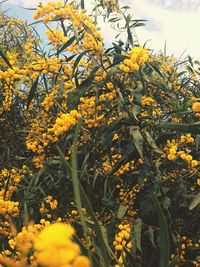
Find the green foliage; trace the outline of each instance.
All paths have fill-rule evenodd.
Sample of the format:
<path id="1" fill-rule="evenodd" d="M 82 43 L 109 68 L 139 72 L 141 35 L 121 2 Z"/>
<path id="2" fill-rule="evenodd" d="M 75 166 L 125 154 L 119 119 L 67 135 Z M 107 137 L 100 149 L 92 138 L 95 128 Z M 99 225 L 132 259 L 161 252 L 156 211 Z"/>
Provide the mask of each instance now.
<path id="1" fill-rule="evenodd" d="M 9 18 L 2 11 L 0 23 L 0 109 L 1 113 L 0 124 L 1 147 L 0 154 L 0 200 L 19 202 L 19 214 L 6 216 L 0 210 L 0 223 L 5 231 L 5 222 L 12 222 L 20 233 L 23 224 L 33 220 L 35 224 L 41 224 L 41 218 L 53 223 L 59 220 L 72 224 L 76 231 L 74 239 L 79 245 L 84 255 L 88 256 L 92 266 L 103 267 L 117 266 L 124 267 L 154 267 L 197 266 L 200 245 L 199 236 L 200 179 L 199 138 L 200 129 L 199 124 L 200 110 L 198 106 L 200 94 L 199 79 L 199 62 L 189 57 L 182 61 L 176 59 L 163 53 L 156 53 L 140 46 L 135 35 L 135 28 L 143 26 L 144 20 L 134 20 L 126 7 L 119 8 L 117 2 L 98 0 L 93 12 L 94 21 L 87 17 L 81 22 L 80 10 L 87 8 L 85 1 L 74 1 L 74 15 L 79 18 L 80 25 L 69 16 L 67 19 L 56 13 L 51 22 L 62 34 L 63 42 L 52 44 L 58 36 L 50 35 L 49 52 L 45 51 L 41 48 L 39 39 L 33 34 L 33 29 L 24 22 Z M 96 26 L 100 15 L 116 29 L 118 34 L 111 47 L 105 49 Z M 15 250 L 9 244 L 10 236 L 2 230 L 1 254 L 6 250 L 11 250 L 10 258 L 17 260 Z M 59 203 L 55 210 L 45 199 L 50 196 Z M 29 171 L 24 171 L 23 165 L 28 166 Z M 27 266 L 31 263 L 27 253 Z M 119 37 L 126 35 L 122 42 Z M 149 59 L 144 59 L 147 52 Z M 19 173 L 20 179 L 15 181 Z M 49 29 L 48 20 L 45 24 Z"/>

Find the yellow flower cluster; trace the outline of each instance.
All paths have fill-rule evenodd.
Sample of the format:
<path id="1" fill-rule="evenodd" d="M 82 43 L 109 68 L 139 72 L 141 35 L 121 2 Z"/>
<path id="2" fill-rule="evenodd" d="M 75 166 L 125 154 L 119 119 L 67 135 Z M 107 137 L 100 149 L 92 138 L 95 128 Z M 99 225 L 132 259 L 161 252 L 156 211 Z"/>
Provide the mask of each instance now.
<path id="1" fill-rule="evenodd" d="M 190 152 L 186 153 L 185 151 L 179 151 L 177 154 L 179 155 L 181 159 L 185 160 L 191 167 L 192 168 L 194 168 L 199 165 L 199 162 L 198 161 L 193 159 L 193 157 L 188 153 Z"/>
<path id="2" fill-rule="evenodd" d="M 35 267 L 39 265 L 38 264 L 36 260 L 36 253 L 34 250 L 33 245 L 34 241 L 39 233 L 46 227 L 50 226 L 50 222 L 43 219 L 37 224 L 31 224 L 27 226 L 23 226 L 20 232 L 17 232 L 16 229 L 13 230 L 12 237 L 10 237 L 8 242 L 11 250 L 8 250 L 9 254 L 7 252 L 7 256 L 12 255 L 13 261 L 13 265 L 11 266 L 25 266 L 24 262 L 30 261 L 31 265 L 31 266 Z M 13 255 L 11 254 L 13 254 L 13 250 L 15 250 L 17 254 Z"/>
<path id="3" fill-rule="evenodd" d="M 90 54 L 95 55 L 93 54 L 97 52 L 97 51 L 102 53 L 103 49 L 103 45 L 101 41 L 99 41 L 97 42 L 95 38 L 90 34 L 86 32 L 84 36 L 84 42 L 82 46 L 82 49 L 90 50 L 90 49 L 95 51 L 91 51 Z"/>
<path id="4" fill-rule="evenodd" d="M 118 267 L 123 266 L 123 257 L 127 256 L 126 255 L 126 253 L 122 251 L 124 247 L 125 247 L 129 252 L 132 247 L 132 240 L 131 242 L 130 237 L 131 231 L 130 224 L 120 224 L 118 227 L 119 230 L 117 234 L 115 234 L 115 236 L 113 244 L 115 248 L 116 253 L 117 255 L 120 250 L 120 252 L 119 256 L 118 261 L 120 265 L 116 264 L 115 267 Z M 123 252 L 123 256 L 122 254 Z"/>
<path id="5" fill-rule="evenodd" d="M 150 118 L 158 116 L 158 115 L 162 114 L 162 111 L 160 107 L 158 107 L 158 105 L 155 99 L 154 99 L 150 96 L 142 96 L 141 101 L 140 101 L 143 108 L 142 109 L 140 113 L 140 114 L 142 118 L 150 117 Z"/>
<path id="6" fill-rule="evenodd" d="M 194 102 L 192 106 L 192 110 L 195 112 L 195 116 L 199 118 L 200 116 L 200 102 Z"/>
<path id="7" fill-rule="evenodd" d="M 149 56 L 149 51 L 146 49 L 142 47 L 134 47 L 130 52 L 126 53 L 127 59 L 124 60 L 122 64 L 120 64 L 119 69 L 127 73 L 139 70 L 140 67 L 144 65 L 144 63 L 148 60 Z"/>
<path id="8" fill-rule="evenodd" d="M 58 201 L 51 196 L 47 196 L 42 203 L 40 208 L 40 212 L 41 214 L 46 213 L 47 213 L 47 218 L 51 218 L 52 217 L 51 212 L 56 209 L 58 205 Z"/>
<path id="9" fill-rule="evenodd" d="M 4 219 L 2 220 L 0 220 L 0 226 L 1 224 L 0 229 L 0 235 L 4 237 L 8 237 L 12 236 L 12 233 L 10 225 L 8 221 Z M 10 219 L 10 214 L 9 217 Z"/>
<path id="10" fill-rule="evenodd" d="M 37 262 L 43 266 L 52 267 L 60 267 L 64 266 L 75 267 L 89 267 L 90 265 L 88 258 L 80 255 L 80 249 L 78 245 L 71 240 L 74 233 L 74 229 L 69 225 L 62 223 L 56 223 L 46 227 L 37 237 L 34 241 L 34 245 L 36 252 L 36 256 Z"/>
<path id="11" fill-rule="evenodd" d="M 102 70 L 103 69 L 98 69 L 94 77 L 94 79 L 97 83 L 98 82 L 105 80 L 107 75 L 106 71 Z"/>
<path id="12" fill-rule="evenodd" d="M 75 206 L 70 212 L 67 212 L 66 217 L 67 217 L 67 221 L 69 221 L 72 225 L 75 221 L 76 222 L 80 220 L 80 216 L 78 211 Z M 81 208 L 83 214 L 86 219 L 91 220 L 91 218 L 86 209 L 87 208 Z M 73 204 L 73 207 L 74 205 L 73 201 L 71 204 Z"/>
<path id="13" fill-rule="evenodd" d="M 148 96 L 142 96 L 141 100 L 141 104 L 142 106 L 146 106 L 157 107 L 157 103 L 152 97 Z"/>
<path id="14" fill-rule="evenodd" d="M 31 78 L 33 79 L 37 78 L 40 74 L 47 74 L 48 72 L 48 75 L 51 79 L 53 76 L 53 74 L 55 74 L 59 73 L 59 71 L 62 65 L 63 59 L 64 58 L 57 58 L 53 56 L 52 57 L 48 58 L 50 57 L 39 58 L 36 60 L 32 61 L 32 63 L 25 67 L 27 71 L 27 72 L 31 74 Z"/>
<path id="15" fill-rule="evenodd" d="M 19 256 L 21 256 L 20 254 L 27 254 L 29 250 L 33 247 L 32 243 L 36 236 L 44 227 L 42 224 L 33 224 L 35 225 L 30 225 L 26 227 L 24 226 L 20 232 L 13 238 L 9 240 L 9 244 L 11 249 L 18 251 L 20 252 Z"/>
<path id="16" fill-rule="evenodd" d="M 31 57 L 27 58 L 31 60 L 33 55 L 34 56 L 35 56 L 34 49 L 34 40 L 31 36 L 29 39 L 28 37 L 24 45 L 24 49 L 26 53 L 25 54 L 26 58 L 27 56 L 27 54 Z"/>
<path id="17" fill-rule="evenodd" d="M 165 62 L 161 64 L 160 68 L 162 72 L 168 72 L 172 73 L 172 72 L 174 69 L 172 65 L 168 62 Z"/>
<path id="18" fill-rule="evenodd" d="M 189 149 L 181 150 L 177 151 L 179 148 L 181 146 L 192 143 L 195 141 L 191 134 L 186 134 L 188 135 L 181 135 L 180 139 L 178 140 L 173 139 L 172 141 L 168 140 L 167 139 L 167 144 L 164 149 L 166 151 L 167 157 L 170 160 L 174 160 L 178 158 L 176 157 L 179 157 L 188 163 L 191 168 L 193 168 L 200 164 L 199 163 L 198 161 L 193 159 L 192 155 L 188 154 L 191 152 Z"/>
<path id="19" fill-rule="evenodd" d="M 135 201 L 136 197 L 140 190 L 138 185 L 136 185 L 131 188 L 132 189 L 127 190 L 119 186 L 118 185 L 119 191 L 119 200 L 122 205 L 127 206 L 128 206 L 127 214 L 133 217 L 135 217 L 137 215 L 137 211 L 135 207 Z"/>
<path id="20" fill-rule="evenodd" d="M 179 255 L 180 253 L 179 259 L 181 263 L 185 264 L 187 259 L 187 257 L 186 256 L 189 251 L 199 251 L 200 249 L 200 239 L 193 240 L 189 238 L 185 237 L 187 236 L 182 236 L 179 241 L 180 242 L 179 249 L 180 247 Z M 198 256 L 195 258 L 197 259 L 192 261 L 192 266 L 197 267 L 199 267 L 200 265 L 200 260 Z M 172 256 L 174 256 L 173 254 Z"/>
<path id="21" fill-rule="evenodd" d="M 67 40 L 67 38 L 65 37 L 63 32 L 59 30 L 56 30 L 52 28 L 47 30 L 46 29 L 46 33 L 47 37 L 53 46 L 59 45 L 66 42 Z"/>
<path id="22" fill-rule="evenodd" d="M 58 93 L 60 87 L 56 85 L 52 87 L 51 91 L 46 96 L 41 103 L 41 109 L 39 109 L 35 118 L 30 118 L 31 123 L 30 124 L 29 134 L 26 138 L 26 144 L 27 148 L 33 152 L 39 154 L 34 156 L 33 161 L 37 169 L 38 168 L 42 168 L 44 162 L 46 158 L 46 152 L 49 147 L 59 139 L 55 135 L 53 127 L 55 125 L 55 121 L 57 116 L 57 111 L 55 114 L 55 109 L 57 102 L 55 101 L 56 97 L 61 98 L 61 104 L 62 108 L 67 108 L 66 102 L 67 96 L 67 92 L 73 84 L 70 80 L 64 83 L 64 91 L 62 92 L 63 96 Z M 45 68 L 49 66 L 45 64 Z"/>
<path id="23" fill-rule="evenodd" d="M 194 143 L 195 140 L 194 139 L 191 135 L 192 134 L 189 134 L 185 135 L 181 135 L 179 142 L 181 144 L 187 144 Z"/>
<path id="24" fill-rule="evenodd" d="M 81 114 L 76 110 L 71 110 L 69 113 L 63 114 L 59 117 L 57 118 L 55 123 L 53 127 L 53 130 L 56 136 L 59 136 L 68 131 L 69 131 L 69 129 L 77 123 L 78 119 L 82 118 L 81 117 Z"/>
<path id="25" fill-rule="evenodd" d="M 88 258 L 85 256 L 80 255 L 80 249 L 78 245 L 71 240 L 73 235 L 75 232 L 73 228 L 69 224 L 61 223 L 61 219 L 59 217 L 56 222 L 52 224 L 48 221 L 42 219 L 39 224 L 31 224 L 26 227 L 24 226 L 21 231 L 17 233 L 13 227 L 12 234 L 9 238 L 8 243 L 10 248 L 5 250 L 0 254 L 0 263 L 7 265 L 6 263 L 9 262 L 9 266 L 26 266 L 25 262 L 26 264 L 29 260 L 31 266 L 35 267 L 39 265 L 49 267 L 61 267 L 65 266 L 72 267 L 89 267 L 90 265 Z M 16 253 L 13 254 L 14 249 Z M 13 258 L 7 258 L 11 256 Z"/>
<path id="26" fill-rule="evenodd" d="M 0 199 L 0 215 L 2 215 L 6 218 L 8 218 L 8 216 L 17 217 L 19 214 L 19 202 L 10 201 L 6 201 L 2 199 Z"/>
<path id="27" fill-rule="evenodd" d="M 8 68 L 8 69 L 4 71 L 0 70 L 0 79 L 3 86 L 3 96 L 2 107 L 0 107 L 0 111 L 1 113 L 6 110 L 9 111 L 12 103 L 13 98 L 13 94 L 16 93 L 18 95 L 20 94 L 18 89 L 18 91 L 15 90 L 15 83 L 18 82 L 19 82 L 19 80 L 26 77 L 27 72 L 25 69 L 21 69 L 18 67 L 13 66 L 13 68 Z"/>
<path id="28" fill-rule="evenodd" d="M 175 140 L 171 140 L 173 141 L 171 143 L 169 139 L 167 142 L 167 147 L 166 147 L 163 149 L 167 151 L 167 156 L 169 160 L 173 160 L 176 159 L 177 155 L 176 157 L 178 146 L 178 142 L 177 144 Z"/>
<path id="29" fill-rule="evenodd" d="M 81 102 L 78 107 L 78 110 L 84 120 L 85 123 L 88 127 L 89 128 L 95 127 L 96 128 L 100 126 L 105 121 L 104 114 L 101 114 L 102 107 L 100 106 L 96 106 L 95 99 L 95 97 L 93 96 L 91 97 L 82 97 L 80 98 L 80 102 Z M 100 114 L 98 113 L 101 112 Z"/>
<path id="30" fill-rule="evenodd" d="M 0 172 L 0 198 L 3 198 L 7 200 L 10 200 L 11 196 L 12 196 L 13 192 L 17 190 L 17 187 L 21 180 L 25 178 L 26 175 L 32 176 L 32 172 L 30 171 L 26 165 L 23 165 L 21 169 L 13 168 L 10 170 L 9 170 L 5 168 Z M 5 191 L 6 187 L 6 185 L 8 182 L 9 180 L 9 190 Z"/>
<path id="31" fill-rule="evenodd" d="M 19 56 L 19 55 L 20 54 L 15 51 L 9 52 L 11 51 L 7 51 L 6 54 L 6 56 L 8 60 L 12 66 L 15 65 L 16 62 Z M 25 42 L 25 44 L 24 47 L 26 44 Z M 3 62 L 2 63 L 3 65 Z"/>
<path id="32" fill-rule="evenodd" d="M 84 29 L 83 41 L 80 47 L 85 50 L 85 49 L 89 49 L 95 50 L 95 53 L 101 53 L 103 52 L 103 46 L 102 41 L 103 39 L 100 33 L 97 29 L 97 27 L 93 24 L 92 20 L 85 12 L 85 11 L 78 12 L 74 6 L 69 4 L 65 4 L 60 1 L 56 1 L 58 2 L 50 2 L 46 5 L 44 7 L 41 3 L 40 6 L 36 11 L 35 16 L 34 14 L 34 19 L 38 19 L 42 17 L 44 22 L 47 23 L 52 20 L 56 18 L 62 18 L 63 20 L 67 20 L 71 21 L 72 26 L 76 28 L 76 30 L 79 30 Z M 48 32 L 50 36 L 50 38 L 56 40 L 53 36 Z M 59 39 L 58 37 L 59 41 L 61 36 L 61 38 L 65 38 L 59 34 Z M 57 41 L 54 43 L 56 44 L 58 42 Z"/>
<path id="33" fill-rule="evenodd" d="M 53 133 L 53 128 L 48 126 L 53 126 L 52 118 L 48 118 L 46 113 L 42 112 L 39 114 L 37 118 L 33 119 L 33 120 L 31 124 L 31 128 L 29 133 L 26 139 L 26 145 L 28 149 L 35 153 L 39 154 L 40 158 L 39 159 L 35 158 L 34 161 L 37 168 L 42 168 L 45 157 L 44 152 L 45 154 L 45 148 L 49 146 L 49 144 L 56 142 L 58 140 L 56 136 Z"/>
<path id="34" fill-rule="evenodd" d="M 116 98 L 117 94 L 116 95 L 116 91 L 113 85 L 113 83 L 109 82 L 111 83 L 107 83 L 106 86 L 108 90 L 111 90 L 111 92 L 107 92 L 106 94 L 106 92 L 99 95 L 99 102 L 111 101 Z"/>
<path id="35" fill-rule="evenodd" d="M 58 11 L 62 6 L 62 2 L 61 1 L 57 1 L 55 2 L 51 2 L 47 3 L 44 7 L 40 2 L 40 6 L 37 9 L 35 14 L 34 14 L 33 18 L 36 20 L 44 16 L 47 16 L 45 17 L 44 17 L 44 21 L 47 22 L 53 19 L 55 17 L 52 15 L 50 16 L 49 14 L 55 11 Z M 59 12 L 55 12 L 57 13 Z M 58 15 L 60 15 L 59 13 Z"/>
<path id="36" fill-rule="evenodd" d="M 50 111 L 49 110 L 54 104 L 54 99 L 56 98 L 57 94 L 57 88 L 53 89 L 52 90 L 47 96 L 46 96 L 41 104 L 44 108 L 46 111 Z"/>
<path id="37" fill-rule="evenodd" d="M 107 157 L 106 159 L 103 163 L 102 166 L 105 174 L 108 175 L 112 172 L 112 170 L 116 165 L 118 163 L 122 156 L 119 154 L 116 154 L 112 155 L 112 157 L 113 160 L 112 165 Z M 134 169 L 134 161 L 131 161 L 126 163 L 121 166 L 120 167 L 114 174 L 115 176 L 119 176 L 130 171 Z"/>

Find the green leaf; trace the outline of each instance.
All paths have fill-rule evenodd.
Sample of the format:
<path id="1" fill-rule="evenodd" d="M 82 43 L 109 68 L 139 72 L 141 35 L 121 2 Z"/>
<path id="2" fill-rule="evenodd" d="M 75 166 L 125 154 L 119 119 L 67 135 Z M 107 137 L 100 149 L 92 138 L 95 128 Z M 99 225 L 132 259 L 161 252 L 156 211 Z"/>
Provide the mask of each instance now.
<path id="1" fill-rule="evenodd" d="M 38 83 L 39 77 L 38 77 L 34 82 L 30 90 L 29 95 L 27 101 L 27 109 L 28 109 L 31 102 L 33 98 L 34 98 Z"/>
<path id="2" fill-rule="evenodd" d="M 194 198 L 192 202 L 189 207 L 189 210 L 192 210 L 200 204 L 200 192 L 198 192 L 198 193 Z"/>
<path id="3" fill-rule="evenodd" d="M 84 0 L 81 0 L 81 9 L 85 9 L 85 5 Z"/>
<path id="4" fill-rule="evenodd" d="M 136 121 L 138 121 L 138 118 L 137 117 L 141 110 L 141 107 L 138 105 L 134 104 L 132 110 L 131 111 Z"/>
<path id="5" fill-rule="evenodd" d="M 154 231 L 152 227 L 150 226 L 148 226 L 149 237 L 151 242 L 154 247 L 155 247 L 154 236 Z"/>
<path id="6" fill-rule="evenodd" d="M 139 217 L 136 221 L 136 224 L 134 229 L 136 244 L 137 249 L 140 251 L 141 251 L 141 235 L 142 225 L 142 221 Z"/>
<path id="7" fill-rule="evenodd" d="M 64 81 L 62 78 L 59 83 L 58 91 L 57 92 L 56 100 L 60 105 L 62 100 L 63 99 L 64 89 Z"/>
<path id="8" fill-rule="evenodd" d="M 159 267 L 167 267 L 169 263 L 170 250 L 169 247 L 169 236 L 167 220 L 163 212 L 157 199 L 155 195 L 153 195 L 153 197 L 156 209 L 157 210 L 160 227 L 159 242 L 159 246 L 160 262 Z"/>
<path id="9" fill-rule="evenodd" d="M 193 67 L 193 64 L 192 59 L 189 55 L 188 58 L 188 60 L 191 66 Z"/>
<path id="10" fill-rule="evenodd" d="M 122 219 L 126 213 L 126 212 L 128 208 L 128 206 L 120 205 L 118 210 L 117 217 L 120 219 Z"/>
<path id="11" fill-rule="evenodd" d="M 133 37 L 131 32 L 130 27 L 131 26 L 127 25 L 127 29 L 128 39 L 131 45 L 133 46 Z"/>
<path id="12" fill-rule="evenodd" d="M 108 260 L 108 255 L 107 251 L 109 250 L 113 257 L 114 256 L 112 252 L 109 248 L 108 246 L 107 237 L 105 239 L 105 233 L 106 232 L 102 233 L 102 223 L 98 221 L 92 207 L 90 202 L 82 186 L 80 184 L 81 195 L 82 199 L 85 204 L 86 209 L 91 218 L 94 222 L 95 230 L 96 234 L 101 250 L 100 249 L 101 255 L 98 256 L 100 256 L 103 263 L 103 266 L 108 267 L 110 267 L 109 258 Z"/>
<path id="13" fill-rule="evenodd" d="M 143 136 L 142 137 L 141 132 L 139 126 L 133 126 L 131 127 L 130 128 L 130 134 L 132 135 L 133 139 L 133 141 L 138 152 L 141 158 L 143 159 L 143 141 L 144 143 Z"/>
<path id="14" fill-rule="evenodd" d="M 168 210 L 170 206 L 171 202 L 170 198 L 166 196 L 165 196 L 163 200 L 162 206 L 163 204 L 164 209 Z"/>
<path id="15" fill-rule="evenodd" d="M 158 147 L 155 142 L 155 141 L 151 136 L 149 132 L 145 131 L 147 141 L 152 148 L 153 148 L 155 152 L 162 154 L 164 153 L 158 148 Z"/>
<path id="16" fill-rule="evenodd" d="M 157 74 L 163 78 L 163 76 L 159 69 L 155 66 L 148 62 L 147 63 Z"/>
<path id="17" fill-rule="evenodd" d="M 87 53 L 91 51 L 91 49 L 90 49 L 88 50 L 87 50 L 81 53 L 76 59 L 73 66 L 73 71 L 72 72 L 74 76 L 74 74 L 76 69 L 82 57 L 86 55 Z"/>
<path id="18" fill-rule="evenodd" d="M 76 37 L 74 36 L 72 37 L 59 49 L 58 48 L 57 55 L 58 55 L 64 50 L 72 44 L 76 39 Z"/>
<path id="19" fill-rule="evenodd" d="M 9 61 L 1 49 L 0 51 L 0 55 L 7 65 L 12 69 L 12 66 Z"/>

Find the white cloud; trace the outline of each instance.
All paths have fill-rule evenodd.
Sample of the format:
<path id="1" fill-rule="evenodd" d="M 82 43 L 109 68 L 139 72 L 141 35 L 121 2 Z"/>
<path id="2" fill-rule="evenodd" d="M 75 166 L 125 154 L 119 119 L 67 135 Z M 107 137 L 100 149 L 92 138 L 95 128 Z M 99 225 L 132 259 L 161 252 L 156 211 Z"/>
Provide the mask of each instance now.
<path id="1" fill-rule="evenodd" d="M 182 0 L 178 1 L 166 0 L 120 0 L 124 5 L 128 4 L 131 8 L 134 18 L 142 18 L 148 20 L 146 27 L 141 27 L 136 30 L 141 44 L 149 40 L 148 45 L 150 48 L 158 50 L 163 49 L 166 40 L 167 43 L 167 49 L 168 53 L 180 56 L 186 49 L 185 56 L 188 54 L 196 58 L 200 58 L 200 36 L 197 31 L 197 28 L 200 23 L 200 4 L 199 0 Z M 116 33 L 111 30 L 110 25 L 105 24 L 100 21 L 101 30 L 104 37 L 107 42 L 112 42 Z M 25 7 L 32 6 L 36 7 L 38 2 L 48 2 L 48 0 L 9 0 L 8 2 L 17 4 Z M 89 1 L 91 0 L 87 0 L 87 7 L 90 7 Z"/>
<path id="2" fill-rule="evenodd" d="M 41 0 L 43 1 L 37 0 L 8 0 L 7 3 L 18 5 L 24 7 L 37 7 L 37 6 L 39 2 L 46 3 L 50 1 L 46 0 Z"/>
<path id="3" fill-rule="evenodd" d="M 163 49 L 165 41 L 167 42 L 167 52 L 173 53 L 177 56 L 180 56 L 184 51 L 186 49 L 185 55 L 190 54 L 195 57 L 200 57 L 200 36 L 197 32 L 197 26 L 200 25 L 200 7 L 194 10 L 192 4 L 188 10 L 182 9 L 184 8 L 174 9 L 170 8 L 170 9 L 165 8 L 165 6 L 155 5 L 149 4 L 153 1 L 141 0 L 139 2 L 135 0 L 127 0 L 127 2 L 131 8 L 133 14 L 137 17 L 141 17 L 150 21 L 154 23 L 156 29 L 149 29 L 149 27 L 139 29 L 138 32 L 139 39 L 143 42 L 149 39 L 151 40 L 152 48 L 159 49 Z M 182 0 L 181 2 L 184 6 L 188 6 L 189 2 L 193 1 L 185 0 L 187 1 Z M 171 1 L 167 0 L 162 4 L 170 4 Z M 196 1 L 192 2 L 196 5 L 197 3 Z"/>

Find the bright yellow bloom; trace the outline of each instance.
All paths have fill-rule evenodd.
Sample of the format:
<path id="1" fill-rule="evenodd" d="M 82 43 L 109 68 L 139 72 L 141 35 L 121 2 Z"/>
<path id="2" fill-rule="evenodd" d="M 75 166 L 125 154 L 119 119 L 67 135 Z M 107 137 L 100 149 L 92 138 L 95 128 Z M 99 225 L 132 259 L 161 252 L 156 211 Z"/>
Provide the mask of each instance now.
<path id="1" fill-rule="evenodd" d="M 200 102 L 196 102 L 192 105 L 192 109 L 196 112 L 200 112 Z"/>
<path id="2" fill-rule="evenodd" d="M 71 265 L 74 260 L 79 256 L 80 252 L 79 246 L 72 241 L 71 238 L 74 233 L 74 229 L 70 225 L 66 224 L 59 223 L 55 223 L 48 226 L 38 235 L 34 243 L 34 246 L 37 252 L 37 259 L 38 263 L 44 266 L 52 267 L 56 267 L 67 266 L 67 264 Z"/>
<path id="3" fill-rule="evenodd" d="M 78 256 L 74 262 L 73 265 L 73 267 L 89 267 L 90 265 L 87 257 L 83 256 Z"/>
<path id="4" fill-rule="evenodd" d="M 127 57 L 119 67 L 120 69 L 121 70 L 127 73 L 130 72 L 138 70 L 141 66 L 143 66 L 146 61 L 148 60 L 149 56 L 149 51 L 146 49 L 142 47 L 136 47 L 131 50 L 131 51 L 126 54 Z"/>
<path id="5" fill-rule="evenodd" d="M 191 163 L 191 167 L 193 168 L 197 166 L 198 165 L 198 161 L 196 160 L 192 160 Z"/>

